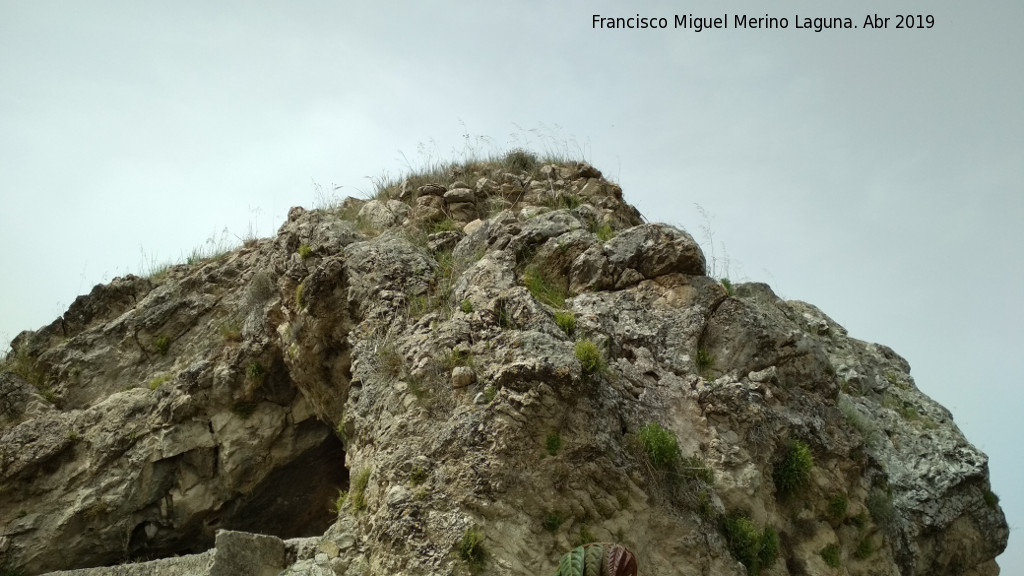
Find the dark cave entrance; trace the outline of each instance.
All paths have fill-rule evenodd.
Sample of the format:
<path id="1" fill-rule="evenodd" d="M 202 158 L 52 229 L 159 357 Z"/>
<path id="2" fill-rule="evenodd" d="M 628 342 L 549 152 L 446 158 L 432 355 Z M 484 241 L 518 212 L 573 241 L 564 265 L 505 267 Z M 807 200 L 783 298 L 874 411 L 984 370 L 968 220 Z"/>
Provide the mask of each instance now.
<path id="1" fill-rule="evenodd" d="M 325 424 L 316 420 L 307 420 L 300 428 L 307 425 L 327 429 L 326 439 L 285 466 L 274 471 L 256 487 L 253 493 L 236 502 L 235 509 L 218 528 L 273 535 L 283 539 L 302 537 L 319 536 L 333 523 L 337 516 L 331 510 L 331 505 L 337 500 L 338 490 L 348 490 L 349 474 L 345 464 L 345 453 L 343 444 Z"/>
<path id="2" fill-rule="evenodd" d="M 100 561 L 108 565 L 126 560 L 136 562 L 187 554 L 201 553 L 213 547 L 217 529 L 225 529 L 277 536 L 282 539 L 319 536 L 337 519 L 336 513 L 331 510 L 340 490 L 347 491 L 349 486 L 349 472 L 345 465 L 344 445 L 331 428 L 320 420 L 310 419 L 298 425 L 297 436 L 306 438 L 310 447 L 286 465 L 273 471 L 249 493 L 226 502 L 216 511 L 212 510 L 189 525 L 170 528 L 149 520 L 138 524 L 132 532 L 125 557 Z"/>

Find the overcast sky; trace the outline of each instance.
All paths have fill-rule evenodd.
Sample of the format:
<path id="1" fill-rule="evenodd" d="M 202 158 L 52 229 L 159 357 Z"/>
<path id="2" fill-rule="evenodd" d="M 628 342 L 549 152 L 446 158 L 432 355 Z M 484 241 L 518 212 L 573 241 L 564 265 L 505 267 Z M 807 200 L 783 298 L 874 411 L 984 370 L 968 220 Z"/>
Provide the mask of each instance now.
<path id="1" fill-rule="evenodd" d="M 708 244 L 702 228 L 712 230 L 719 272 L 738 280 L 767 281 L 782 297 L 810 301 L 846 327 L 853 337 L 887 344 L 910 361 L 919 388 L 949 407 L 966 436 L 989 455 L 993 484 L 1013 529 L 1008 550 L 999 560 L 1005 574 L 1024 573 L 1024 543 L 1016 530 L 1024 526 L 1024 417 L 1020 388 L 1024 377 L 1024 225 L 1024 4 L 1018 0 L 897 2 L 483 2 L 375 3 L 372 9 L 343 2 L 0 2 L 0 349 L 20 331 L 47 325 L 96 283 L 183 257 L 209 240 L 234 242 L 252 230 L 273 235 L 291 206 L 315 203 L 314 183 L 353 196 L 372 189 L 370 178 L 465 154 L 468 146 L 484 154 L 520 144 L 584 157 L 623 186 L 626 197 L 650 219 L 680 225 Z M 673 30 L 674 15 L 766 14 L 790 20 L 786 30 Z M 592 15 L 624 16 L 666 16 L 669 30 L 592 29 Z M 850 16 L 857 30 L 796 29 L 797 16 Z M 899 13 L 934 15 L 931 29 L 895 29 Z M 866 14 L 891 17 L 888 29 L 863 29 Z"/>

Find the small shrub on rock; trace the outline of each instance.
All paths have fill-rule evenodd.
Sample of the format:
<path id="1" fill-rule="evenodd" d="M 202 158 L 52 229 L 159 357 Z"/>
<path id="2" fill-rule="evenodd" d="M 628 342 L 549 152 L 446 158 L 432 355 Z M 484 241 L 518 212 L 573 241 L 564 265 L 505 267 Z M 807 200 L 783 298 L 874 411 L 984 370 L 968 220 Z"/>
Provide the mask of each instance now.
<path id="1" fill-rule="evenodd" d="M 545 439 L 545 447 L 549 455 L 553 456 L 557 455 L 561 448 L 562 442 L 560 435 L 557 431 L 555 431 L 548 434 Z"/>
<path id="2" fill-rule="evenodd" d="M 503 159 L 504 167 L 510 171 L 519 173 L 532 171 L 538 165 L 538 159 L 536 155 L 528 151 L 521 148 L 515 148 L 506 153 Z"/>
<path id="3" fill-rule="evenodd" d="M 580 361 L 584 376 L 589 376 L 603 373 L 607 367 L 604 357 L 597 345 L 592 341 L 588 339 L 576 343 L 575 348 L 575 352 L 576 358 Z"/>
<path id="4" fill-rule="evenodd" d="M 252 277 L 246 291 L 246 308 L 253 309 L 261 306 L 275 295 L 276 289 L 274 282 L 266 271 L 258 271 Z"/>
<path id="5" fill-rule="evenodd" d="M 798 440 L 788 443 L 784 449 L 784 454 L 774 469 L 774 480 L 777 491 L 781 497 L 787 498 L 795 494 L 807 484 L 810 479 L 810 472 L 814 465 L 814 459 L 808 446 L 802 442 Z"/>
<path id="6" fill-rule="evenodd" d="M 556 323 L 568 336 L 572 336 L 575 330 L 576 324 L 576 320 L 574 314 L 569 311 L 560 310 L 555 312 L 554 318 Z"/>
<path id="7" fill-rule="evenodd" d="M 699 374 L 703 374 L 712 368 L 715 359 L 712 353 L 707 348 L 700 348 L 697 350 L 695 363 Z"/>
<path id="8" fill-rule="evenodd" d="M 161 374 L 151 379 L 148 384 L 148 388 L 151 390 L 156 390 L 163 384 L 171 380 L 171 375 L 167 374 Z"/>
<path id="9" fill-rule="evenodd" d="M 848 498 L 843 494 L 832 497 L 829 501 L 827 507 L 827 517 L 833 524 L 837 524 L 841 522 L 845 519 L 848 505 Z"/>
<path id="10" fill-rule="evenodd" d="M 734 296 L 734 288 L 731 282 L 728 278 L 722 278 L 720 281 L 721 285 L 725 288 L 727 295 L 730 297 Z"/>
<path id="11" fill-rule="evenodd" d="M 779 545 L 777 533 L 771 526 L 766 526 L 763 531 L 758 531 L 754 523 L 745 515 L 733 514 L 723 520 L 722 527 L 730 552 L 734 558 L 743 564 L 751 576 L 756 576 L 762 569 L 771 567 L 776 561 L 778 557 Z"/>
<path id="12" fill-rule="evenodd" d="M 838 568 L 841 564 L 841 552 L 839 547 L 836 543 L 832 543 L 825 546 L 819 553 L 824 562 L 831 568 Z"/>
<path id="13" fill-rule="evenodd" d="M 888 529 L 894 522 L 896 513 L 894 507 L 891 492 L 880 488 L 875 488 L 869 494 L 865 503 L 871 517 L 877 525 L 883 528 Z"/>
<path id="14" fill-rule="evenodd" d="M 340 515 L 340 514 L 343 509 L 349 493 L 343 490 L 339 489 L 338 494 L 330 509 L 330 511 L 336 515 Z"/>
<path id="15" fill-rule="evenodd" d="M 609 223 L 604 223 L 596 228 L 595 233 L 598 239 L 602 242 L 606 242 L 611 239 L 615 236 L 615 232 Z"/>
<path id="16" fill-rule="evenodd" d="M 526 269 L 523 276 L 523 283 L 537 300 L 546 305 L 556 308 L 563 308 L 565 304 L 566 288 L 560 281 L 536 267 L 531 266 Z"/>
<path id="17" fill-rule="evenodd" d="M 253 381 L 257 382 L 261 382 L 266 373 L 266 371 L 262 364 L 256 361 L 252 361 L 248 366 L 246 372 L 248 378 Z"/>
<path id="18" fill-rule="evenodd" d="M 241 328 L 241 323 L 237 320 L 230 320 L 219 325 L 218 330 L 221 336 L 225 341 L 232 342 L 237 342 L 242 339 Z"/>
<path id="19" fill-rule="evenodd" d="M 352 509 L 357 512 L 365 509 L 366 503 L 365 493 L 371 473 L 369 469 L 366 468 L 359 471 L 352 480 L 348 495 L 348 501 L 351 502 Z"/>
<path id="20" fill-rule="evenodd" d="M 161 355 L 166 355 L 169 350 L 169 347 L 171 342 L 168 336 L 161 335 L 155 338 L 154 343 L 154 347 L 157 353 Z"/>
<path id="21" fill-rule="evenodd" d="M 863 537 L 859 542 L 857 547 L 854 553 L 854 557 L 859 560 L 864 560 L 871 557 L 875 553 L 875 548 L 870 535 Z"/>
<path id="22" fill-rule="evenodd" d="M 459 544 L 459 553 L 461 558 L 466 562 L 470 564 L 482 564 L 485 558 L 485 551 L 483 546 L 484 536 L 483 532 L 472 528 L 466 531 Z"/>
<path id="23" fill-rule="evenodd" d="M 657 423 L 648 423 L 639 431 L 638 438 L 652 466 L 661 469 L 670 469 L 679 461 L 680 451 L 677 440 L 674 434 Z"/>

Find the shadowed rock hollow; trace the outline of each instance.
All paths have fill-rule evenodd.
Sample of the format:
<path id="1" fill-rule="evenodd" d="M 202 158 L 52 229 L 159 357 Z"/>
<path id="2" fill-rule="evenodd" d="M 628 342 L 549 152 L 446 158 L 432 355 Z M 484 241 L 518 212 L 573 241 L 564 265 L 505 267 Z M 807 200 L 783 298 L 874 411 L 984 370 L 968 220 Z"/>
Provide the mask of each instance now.
<path id="1" fill-rule="evenodd" d="M 544 164 L 528 153 L 514 152 L 499 160 L 456 165 L 408 178 L 369 201 L 352 199 L 316 210 L 293 208 L 277 235 L 195 264 L 174 266 L 147 279 L 130 276 L 93 288 L 49 326 L 17 336 L 0 375 L 0 565 L 33 573 L 78 569 L 67 574 L 545 574 L 573 546 L 593 540 L 622 542 L 635 553 L 641 574 L 811 574 L 994 575 L 1009 532 L 988 480 L 987 458 L 964 439 L 948 411 L 917 390 L 906 361 L 887 347 L 858 341 L 810 303 L 780 300 L 764 283 L 730 285 L 707 276 L 704 256 L 690 234 L 667 225 L 646 223 L 614 184 L 586 163 Z"/>

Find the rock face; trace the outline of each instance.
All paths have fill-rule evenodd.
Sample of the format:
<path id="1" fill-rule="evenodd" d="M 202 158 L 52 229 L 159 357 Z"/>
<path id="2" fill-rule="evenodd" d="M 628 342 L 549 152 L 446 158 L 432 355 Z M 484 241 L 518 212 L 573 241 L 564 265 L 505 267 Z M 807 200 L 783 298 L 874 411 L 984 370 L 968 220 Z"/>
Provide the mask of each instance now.
<path id="1" fill-rule="evenodd" d="M 61 319 L 15 339 L 0 378 L 0 564 L 32 574 L 75 569 L 75 575 L 112 573 L 84 568 L 154 560 L 154 564 L 118 565 L 117 573 L 206 574 L 552 574 L 563 552 L 588 541 L 622 542 L 635 553 L 641 574 L 811 574 L 994 575 L 1009 532 L 988 480 L 987 457 L 967 442 L 946 410 L 917 390 L 905 361 L 885 346 L 860 342 L 810 304 L 779 299 L 766 284 L 728 285 L 706 276 L 704 255 L 687 232 L 647 222 L 588 164 L 541 165 L 530 155 L 515 151 L 501 161 L 458 166 L 411 178 L 372 201 L 349 200 L 330 210 L 293 209 L 278 235 L 197 264 L 176 266 L 150 278 L 127 276 L 78 298 Z"/>

